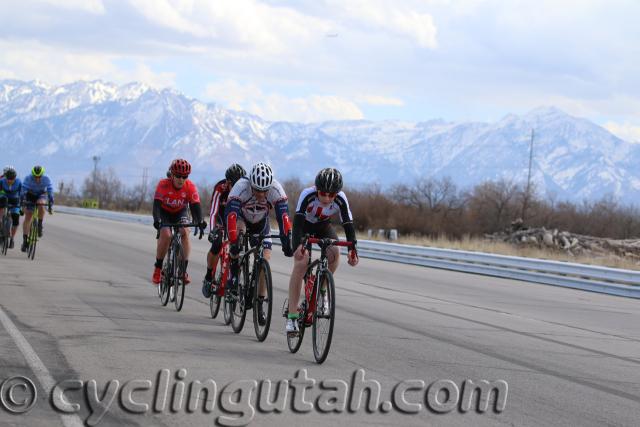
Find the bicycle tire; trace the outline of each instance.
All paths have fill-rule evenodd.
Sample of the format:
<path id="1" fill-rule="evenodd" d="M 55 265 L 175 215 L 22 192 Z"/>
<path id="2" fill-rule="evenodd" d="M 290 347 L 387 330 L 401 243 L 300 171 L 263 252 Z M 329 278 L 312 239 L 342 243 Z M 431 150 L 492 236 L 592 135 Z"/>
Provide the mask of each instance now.
<path id="1" fill-rule="evenodd" d="M 37 241 L 38 237 L 37 226 L 37 219 L 33 217 L 30 228 L 30 232 L 28 238 L 28 253 L 27 255 L 29 259 L 34 260 L 35 256 Z"/>
<path id="2" fill-rule="evenodd" d="M 170 249 L 168 253 L 165 257 L 162 268 L 161 283 L 157 286 L 159 287 L 158 291 L 162 306 L 166 306 L 168 304 L 170 295 L 170 288 L 172 280 L 172 274 L 173 268 L 171 263 L 172 257 L 172 250 Z"/>
<path id="3" fill-rule="evenodd" d="M 223 256 L 221 253 L 217 260 L 216 272 L 213 278 L 213 282 L 216 286 L 216 293 L 211 293 L 210 300 L 210 313 L 212 318 L 215 319 L 220 311 L 220 307 L 222 299 L 217 290 L 222 286 L 223 264 Z"/>
<path id="4" fill-rule="evenodd" d="M 185 277 L 186 273 L 184 263 L 184 252 L 181 244 L 177 242 L 174 253 L 174 277 L 173 284 L 174 282 L 175 307 L 177 312 L 181 311 L 184 302 L 185 286 Z"/>
<path id="5" fill-rule="evenodd" d="M 306 316 L 307 301 L 304 300 L 301 305 L 298 309 L 299 318 L 297 319 L 298 325 L 298 334 L 287 334 L 287 344 L 289 349 L 291 353 L 296 353 L 300 348 L 304 337 L 305 327 L 305 323 L 303 320 Z"/>
<path id="6" fill-rule="evenodd" d="M 316 296 L 316 306 L 313 315 L 312 333 L 314 358 L 319 365 L 325 361 L 330 349 L 335 319 L 335 286 L 333 276 L 329 270 L 323 270 L 318 274 L 314 288 L 314 292 Z M 324 305 L 321 293 L 322 281 L 326 282 L 325 290 L 328 304 L 328 309 L 323 310 Z"/>
<path id="7" fill-rule="evenodd" d="M 11 231 L 11 227 L 10 220 L 7 214 L 5 214 L 4 216 L 3 214 L 2 225 L 3 236 L 2 247 L 2 254 L 6 256 L 8 249 L 10 239 Z M 8 210 L 8 206 L 6 209 Z"/>
<path id="8" fill-rule="evenodd" d="M 231 322 L 232 312 L 232 305 L 228 296 L 226 289 L 225 290 L 225 294 L 223 298 L 224 299 L 223 306 L 223 314 L 224 324 L 228 326 Z"/>
<path id="9" fill-rule="evenodd" d="M 238 279 L 237 292 L 233 306 L 234 309 L 231 316 L 231 324 L 232 328 L 235 333 L 240 333 L 243 329 L 246 318 L 246 305 L 247 303 L 246 298 L 247 294 L 246 290 L 249 285 L 248 262 L 248 258 L 245 258 L 241 266 Z"/>
<path id="10" fill-rule="evenodd" d="M 272 281 L 272 277 L 269 262 L 263 259 L 259 264 L 256 270 L 256 277 L 254 281 L 253 304 L 253 320 L 256 336 L 259 342 L 263 342 L 266 338 L 269 332 L 272 315 L 273 294 Z M 265 325 L 259 325 L 259 307 L 260 303 L 259 296 L 259 286 L 260 280 L 263 275 L 265 279 L 266 297 L 262 302 L 265 316 Z"/>

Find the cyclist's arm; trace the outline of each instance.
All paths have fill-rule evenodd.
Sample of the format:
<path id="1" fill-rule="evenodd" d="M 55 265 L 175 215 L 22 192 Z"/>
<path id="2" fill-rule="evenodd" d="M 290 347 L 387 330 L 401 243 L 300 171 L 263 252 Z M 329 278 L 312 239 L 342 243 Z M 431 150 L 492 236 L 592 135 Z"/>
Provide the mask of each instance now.
<path id="1" fill-rule="evenodd" d="M 348 201 L 345 194 L 341 191 L 337 196 L 335 201 L 338 206 L 340 210 L 340 216 L 341 220 L 345 233 L 347 241 L 352 242 L 356 242 L 356 237 L 355 228 L 353 222 L 353 217 L 349 207 Z"/>
<path id="2" fill-rule="evenodd" d="M 154 223 L 159 223 L 161 222 L 162 202 L 162 201 L 158 199 L 154 199 L 153 208 L 153 217 Z"/>
<path id="3" fill-rule="evenodd" d="M 191 213 L 193 220 L 194 223 L 199 224 L 203 222 L 202 212 L 201 205 L 200 203 L 190 203 L 190 207 Z"/>
<path id="4" fill-rule="evenodd" d="M 295 252 L 301 243 L 303 235 L 304 224 L 306 220 L 304 213 L 297 212 L 294 218 L 293 224 L 292 239 L 292 247 Z"/>
<path id="5" fill-rule="evenodd" d="M 285 217 L 289 217 L 289 213 L 287 199 L 284 199 L 277 202 L 274 207 L 276 217 L 281 235 L 286 235 L 290 230 L 285 230 Z"/>
<path id="6" fill-rule="evenodd" d="M 47 177 L 46 189 L 48 197 L 49 204 L 53 204 L 54 203 L 53 188 L 51 180 Z"/>
<path id="7" fill-rule="evenodd" d="M 209 232 L 213 232 L 216 227 L 216 216 L 218 215 L 218 211 L 220 207 L 220 200 L 222 195 L 217 186 L 215 187 L 212 197 L 210 213 Z"/>
<path id="8" fill-rule="evenodd" d="M 227 227 L 227 233 L 229 237 L 230 242 L 235 243 L 237 239 L 237 235 L 236 220 L 240 215 L 241 207 L 241 202 L 239 198 L 234 197 L 229 199 L 225 210 L 226 223 Z"/>

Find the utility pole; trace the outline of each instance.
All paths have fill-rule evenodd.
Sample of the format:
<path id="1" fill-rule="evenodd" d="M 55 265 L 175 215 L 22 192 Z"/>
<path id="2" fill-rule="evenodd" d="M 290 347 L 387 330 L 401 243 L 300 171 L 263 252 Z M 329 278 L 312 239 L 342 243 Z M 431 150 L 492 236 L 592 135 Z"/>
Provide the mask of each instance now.
<path id="1" fill-rule="evenodd" d="M 522 213 L 521 217 L 524 225 L 526 219 L 526 215 L 530 196 L 531 186 L 532 165 L 533 155 L 534 133 L 533 127 L 531 130 L 530 149 L 529 163 L 527 184 L 523 202 Z"/>
<path id="2" fill-rule="evenodd" d="M 92 159 L 94 163 L 93 180 L 93 191 L 92 191 L 94 199 L 98 200 L 97 189 L 97 171 L 98 161 L 99 163 L 101 157 L 93 155 Z"/>
<path id="3" fill-rule="evenodd" d="M 141 208 L 143 204 L 147 194 L 148 178 L 148 169 L 146 166 L 144 169 L 143 167 L 142 183 L 140 199 L 138 207 L 139 210 Z"/>

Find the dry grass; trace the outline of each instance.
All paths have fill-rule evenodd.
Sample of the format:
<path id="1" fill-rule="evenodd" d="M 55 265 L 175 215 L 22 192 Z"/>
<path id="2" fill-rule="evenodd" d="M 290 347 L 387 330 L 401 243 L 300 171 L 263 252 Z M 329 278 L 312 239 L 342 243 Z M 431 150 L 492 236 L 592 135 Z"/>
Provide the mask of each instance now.
<path id="1" fill-rule="evenodd" d="M 494 242 L 486 239 L 465 237 L 460 240 L 452 240 L 445 237 L 433 238 L 410 236 L 402 236 L 392 243 L 397 243 L 439 248 L 491 253 L 504 255 L 551 260 L 570 262 L 634 270 L 640 270 L 640 263 L 635 262 L 631 259 L 621 258 L 614 255 L 595 256 L 581 255 L 575 256 L 564 252 L 526 246 L 520 247 L 506 243 L 500 242 Z M 365 239 L 383 241 L 388 241 L 388 240 L 377 238 L 368 238 L 366 234 L 358 235 L 358 239 Z"/>

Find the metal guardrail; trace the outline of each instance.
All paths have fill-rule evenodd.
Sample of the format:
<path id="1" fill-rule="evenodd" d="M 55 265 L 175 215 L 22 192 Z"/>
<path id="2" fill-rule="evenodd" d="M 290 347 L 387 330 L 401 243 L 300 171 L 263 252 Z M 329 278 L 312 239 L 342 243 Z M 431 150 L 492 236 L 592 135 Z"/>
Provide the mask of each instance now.
<path id="1" fill-rule="evenodd" d="M 358 251 L 361 257 L 450 270 L 519 280 L 578 289 L 627 297 L 640 298 L 640 271 L 627 270 L 556 261 L 456 250 L 425 247 L 365 240 L 359 240 Z M 55 209 L 60 212 L 130 222 L 152 224 L 151 215 L 139 215 L 91 209 L 87 209 L 59 206 Z"/>

